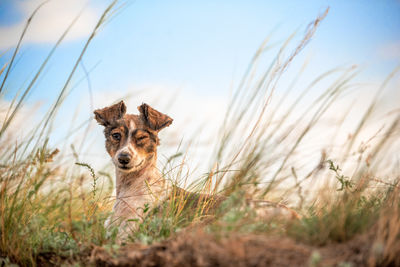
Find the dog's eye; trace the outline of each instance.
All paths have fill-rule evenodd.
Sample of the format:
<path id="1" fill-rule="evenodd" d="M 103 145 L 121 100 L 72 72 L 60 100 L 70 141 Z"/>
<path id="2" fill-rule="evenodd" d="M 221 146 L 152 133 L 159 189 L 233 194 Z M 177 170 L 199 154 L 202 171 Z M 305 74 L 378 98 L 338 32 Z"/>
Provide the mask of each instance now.
<path id="1" fill-rule="evenodd" d="M 147 136 L 143 135 L 145 136 L 140 136 L 136 138 L 137 140 L 138 141 L 143 140 L 149 137 Z"/>
<path id="2" fill-rule="evenodd" d="M 121 134 L 119 133 L 114 133 L 113 135 L 112 133 L 112 138 L 118 141 L 121 139 Z"/>

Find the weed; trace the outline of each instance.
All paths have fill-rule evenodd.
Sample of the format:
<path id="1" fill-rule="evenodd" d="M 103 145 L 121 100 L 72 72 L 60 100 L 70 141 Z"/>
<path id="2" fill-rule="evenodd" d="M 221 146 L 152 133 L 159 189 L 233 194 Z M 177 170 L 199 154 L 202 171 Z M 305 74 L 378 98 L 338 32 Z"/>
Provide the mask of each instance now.
<path id="1" fill-rule="evenodd" d="M 93 197 L 94 199 L 96 196 L 96 192 L 97 190 L 96 185 L 98 178 L 96 175 L 94 170 L 89 164 L 85 163 L 77 163 L 79 162 L 75 163 L 76 165 L 86 167 L 88 169 L 89 169 L 91 175 L 93 179 L 92 189 Z"/>
<path id="2" fill-rule="evenodd" d="M 341 185 L 341 187 L 337 189 L 337 191 L 350 190 L 353 186 L 354 185 L 352 181 L 348 179 L 350 178 L 340 173 L 341 169 L 340 170 L 339 165 L 335 165 L 332 160 L 327 160 L 327 161 L 329 164 L 329 169 L 335 172 L 336 176 L 335 176 L 338 181 Z"/>
<path id="3" fill-rule="evenodd" d="M 151 253 L 151 244 L 173 239 L 195 228 L 200 228 L 222 240 L 226 236 L 258 234 L 262 238 L 273 236 L 295 239 L 304 246 L 303 252 L 337 243 L 345 244 L 360 235 L 372 236 L 371 251 L 366 257 L 371 265 L 399 265 L 400 229 L 399 173 L 385 154 L 385 148 L 398 146 L 398 127 L 400 120 L 398 113 L 379 136 L 374 137 L 375 143 L 358 154 L 355 166 L 346 177 L 337 163 L 326 158 L 333 158 L 331 148 L 322 148 L 318 162 L 312 167 L 297 155 L 305 149 L 302 144 L 319 125 L 328 111 L 352 86 L 351 82 L 358 72 L 354 68 L 336 69 L 316 77 L 293 102 L 288 96 L 296 81 L 290 85 L 275 107 L 271 107 L 272 96 L 291 64 L 308 43 L 328 11 L 319 16 L 310 26 L 293 51 L 287 51 L 294 36 L 287 39 L 270 65 L 260 73 L 257 68 L 268 48 L 269 38 L 261 45 L 233 96 L 226 114 L 214 152 L 209 157 L 212 168 L 202 177 L 194 177 L 195 183 L 185 187 L 198 194 L 187 194 L 176 185 L 188 182 L 190 171 L 184 172 L 186 153 L 179 150 L 168 159 L 162 170 L 164 177 L 174 184 L 168 190 L 169 200 L 152 210 L 148 204 L 143 206 L 143 220 L 136 220 L 127 244 L 120 244 L 117 240 L 119 225 L 104 226 L 111 213 L 110 195 L 113 189 L 113 179 L 107 172 L 95 170 L 90 164 L 78 162 L 79 155 L 72 144 L 75 165 L 55 148 L 49 148 L 48 141 L 51 136 L 51 123 L 67 95 L 66 91 L 83 56 L 98 31 L 116 10 L 116 1 L 112 3 L 104 12 L 85 44 L 55 102 L 38 125 L 17 144 L 7 137 L 11 124 L 19 113 L 29 92 L 37 82 L 49 60 L 69 30 L 62 35 L 19 98 L 15 98 L 8 108 L 0 132 L 0 266 L 15 263 L 22 265 L 36 265 L 43 255 L 54 255 L 69 263 L 87 264 L 89 255 L 98 249 L 115 252 L 122 251 L 132 243 L 145 243 Z M 282 220 L 275 217 L 261 220 L 255 208 L 248 204 L 248 199 L 271 200 L 297 207 L 302 216 L 300 220 Z M 343 148 L 341 166 L 351 163 L 355 143 L 370 120 L 378 101 L 379 92 Z M 29 20 L 9 63 L 0 69 L 0 92 L 6 89 L 7 80 L 30 20 Z M 310 91 L 326 78 L 334 81 L 307 106 L 303 102 Z M 309 266 L 320 266 L 326 258 L 316 251 L 309 255 Z M 391 170 L 392 181 L 382 180 L 380 170 Z M 108 179 L 108 191 L 102 191 L 101 177 Z M 90 177 L 81 173 L 80 166 L 89 169 Z M 384 88 L 396 72 L 392 72 L 380 89 Z M 351 266 L 351 262 L 340 259 L 337 264 Z M 330 185 L 332 172 L 335 176 L 334 188 Z M 324 171 L 326 161 L 330 170 Z M 183 156 L 182 163 L 174 163 Z M 285 255 L 291 251 L 283 249 Z M 340 130 L 340 123 L 334 127 Z"/>

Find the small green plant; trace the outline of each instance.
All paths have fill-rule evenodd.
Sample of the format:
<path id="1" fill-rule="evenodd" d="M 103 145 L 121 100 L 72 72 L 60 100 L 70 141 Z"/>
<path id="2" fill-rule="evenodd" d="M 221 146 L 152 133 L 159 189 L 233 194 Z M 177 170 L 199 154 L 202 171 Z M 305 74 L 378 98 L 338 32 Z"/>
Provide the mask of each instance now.
<path id="1" fill-rule="evenodd" d="M 287 51 L 293 36 L 289 37 L 266 69 L 259 73 L 256 66 L 263 62 L 261 57 L 269 48 L 269 38 L 261 45 L 233 96 L 226 114 L 214 155 L 209 157 L 213 167 L 203 176 L 193 178 L 197 181 L 190 190 L 201 194 L 192 196 L 181 192 L 175 186 L 170 190 L 168 200 L 153 209 L 148 203 L 143 206 L 143 218 L 131 220 L 135 225 L 127 244 L 121 244 L 117 239 L 118 225 L 105 227 L 105 221 L 110 217 L 113 201 L 109 199 L 113 188 L 113 178 L 105 171 L 96 172 L 88 163 L 74 162 L 64 156 L 62 165 L 52 164 L 52 160 L 59 151 L 48 148 L 48 141 L 51 136 L 51 122 L 66 96 L 68 88 L 87 48 L 95 35 L 109 16 L 117 12 L 114 1 L 104 12 L 86 43 L 56 101 L 42 120 L 23 141 L 16 144 L 6 139 L 11 123 L 22 108 L 25 98 L 36 84 L 48 61 L 67 33 L 69 28 L 55 45 L 20 98 L 16 96 L 8 108 L 10 116 L 6 116 L 0 131 L 0 266 L 16 263 L 22 266 L 33 266 L 39 263 L 39 258 L 44 255 L 59 257 L 60 263 L 88 265 L 88 256 L 101 247 L 115 255 L 124 250 L 124 246 L 134 242 L 150 245 L 160 241 L 164 242 L 196 227 L 204 228 L 214 236 L 245 235 L 259 234 L 257 238 L 269 238 L 273 236 L 295 239 L 306 248 L 312 247 L 309 266 L 319 266 L 325 259 L 314 248 L 339 242 L 346 243 L 358 235 L 368 235 L 372 232 L 376 240 L 371 241 L 371 261 L 380 266 L 399 266 L 400 230 L 399 171 L 384 157 L 385 145 L 397 145 L 400 116 L 395 117 L 386 133 L 382 134 L 367 161 L 368 169 L 358 168 L 352 177 L 345 176 L 339 166 L 331 160 L 326 160 L 326 150 L 321 151 L 321 159 L 317 166 L 309 172 L 297 171 L 296 154 L 303 149 L 302 142 L 323 117 L 325 113 L 351 86 L 350 82 L 356 73 L 352 68 L 342 70 L 336 69 L 316 77 L 293 102 L 287 97 L 296 83 L 296 79 L 287 89 L 274 109 L 270 108 L 271 98 L 292 62 L 308 43 L 327 11 L 313 22 L 293 51 Z M 288 222 L 275 219 L 260 219 L 255 208 L 248 204 L 247 199 L 270 199 L 289 200 L 297 198 L 301 200 L 299 210 L 303 211 L 302 218 Z M 190 174 L 184 171 L 185 160 L 177 166 L 173 166 L 177 159 L 186 154 L 179 151 L 168 159 L 161 173 L 172 182 L 189 179 Z M 314 86 L 329 76 L 335 81 L 298 115 L 296 109 Z M 368 121 L 377 100 L 375 99 L 365 114 L 343 153 L 343 158 L 348 158 L 358 135 Z M 1 86 L 0 93 L 6 89 L 6 82 L 23 39 L 22 35 L 10 63 L 0 69 Z M 391 169 L 395 182 L 380 182 L 381 188 L 375 188 L 373 174 L 384 168 Z M 339 185 L 338 189 L 318 188 L 314 181 L 328 179 L 333 171 Z M 103 176 L 109 180 L 108 193 L 101 190 Z M 217 208 L 212 207 L 217 201 L 210 196 L 222 196 L 223 200 Z M 83 175 L 77 166 L 87 168 L 91 175 Z M 322 171 L 326 162 L 330 165 L 328 175 Z M 76 162 L 79 156 L 77 151 L 72 147 Z M 363 184 L 353 183 L 361 176 Z M 341 259 L 343 267 L 352 264 Z"/>
<path id="2" fill-rule="evenodd" d="M 97 187 L 96 186 L 98 178 L 96 175 L 94 170 L 89 164 L 85 163 L 81 163 L 77 162 L 76 165 L 86 167 L 88 169 L 89 169 L 91 176 L 93 179 L 92 188 L 93 198 L 97 197 L 96 196 Z"/>
<path id="3" fill-rule="evenodd" d="M 329 164 L 329 169 L 333 171 L 334 172 L 336 176 L 335 177 L 338 181 L 340 183 L 341 187 L 337 189 L 337 191 L 350 190 L 353 188 L 354 184 L 349 177 L 345 176 L 339 172 L 341 172 L 341 170 L 338 165 L 335 166 L 334 162 L 331 160 L 327 160 L 327 161 Z"/>
<path id="4" fill-rule="evenodd" d="M 385 197 L 388 193 L 388 190 L 380 193 L 371 194 L 356 192 L 351 192 L 339 195 L 337 195 L 328 205 L 329 199 L 320 203 L 321 207 L 316 203 L 308 208 L 308 212 L 304 215 L 302 219 L 291 224 L 287 231 L 289 235 L 299 240 L 315 245 L 325 245 L 331 242 L 344 242 L 349 240 L 358 234 L 367 231 L 377 222 L 381 208 L 385 203 Z"/>
<path id="5" fill-rule="evenodd" d="M 256 209 L 248 204 L 243 190 L 237 190 L 224 200 L 215 212 L 215 221 L 207 227 L 208 231 L 218 235 L 220 234 L 243 233 L 241 234 L 250 233 L 280 233 L 284 227 L 285 223 L 283 221 L 273 217 L 269 218 L 260 218 L 257 213 Z"/>
<path id="6" fill-rule="evenodd" d="M 321 254 L 317 251 L 313 251 L 310 257 L 309 264 L 308 266 L 311 267 L 316 267 L 320 266 L 322 258 Z"/>

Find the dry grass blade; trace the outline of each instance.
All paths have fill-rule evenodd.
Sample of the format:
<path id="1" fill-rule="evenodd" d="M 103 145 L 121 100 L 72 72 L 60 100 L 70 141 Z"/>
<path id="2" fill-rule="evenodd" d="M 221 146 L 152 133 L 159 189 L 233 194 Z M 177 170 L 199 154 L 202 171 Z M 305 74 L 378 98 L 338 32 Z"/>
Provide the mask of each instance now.
<path id="1" fill-rule="evenodd" d="M 0 77 L 8 65 L 8 63 L 3 64 L 5 65 L 0 69 Z"/>
<path id="2" fill-rule="evenodd" d="M 43 135 L 45 130 L 46 130 L 49 123 L 54 116 L 57 110 L 62 102 L 64 95 L 75 73 L 75 72 L 79 65 L 90 44 L 93 39 L 101 26 L 106 20 L 108 13 L 112 11 L 118 0 L 114 0 L 105 10 L 99 19 L 86 42 L 67 79 L 57 98 L 46 119 L 42 127 L 42 130 L 39 135 L 39 140 Z"/>
<path id="3" fill-rule="evenodd" d="M 15 59 L 15 57 L 18 53 L 20 47 L 24 37 L 30 25 L 32 20 L 35 16 L 38 11 L 47 3 L 51 0 L 47 0 L 47 1 L 42 2 L 32 13 L 30 17 L 28 19 L 23 30 L 22 34 L 21 34 L 16 47 L 13 54 L 9 64 L 8 67 L 7 71 L 4 78 L 3 79 L 0 86 L 0 94 L 3 90 L 3 88 L 6 81 L 10 72 L 10 71 Z M 1 74 L 2 70 L 0 73 Z"/>
<path id="4" fill-rule="evenodd" d="M 113 176 L 107 165 L 99 171 L 79 153 L 84 142 L 70 143 L 67 137 L 80 129 L 85 139 L 88 131 L 82 128 L 90 119 L 72 126 L 56 143 L 60 150 L 48 144 L 54 144 L 52 128 L 57 113 L 75 86 L 72 82 L 80 65 L 85 75 L 78 83 L 86 79 L 91 91 L 90 70 L 86 69 L 82 61 L 96 34 L 125 6 L 113 1 L 105 10 L 85 42 L 55 101 L 37 126 L 16 144 L 7 140 L 9 126 L 26 102 L 26 96 L 33 87 L 53 53 L 62 41 L 75 20 L 58 40 L 20 97 L 14 97 L 5 113 L 6 118 L 0 131 L 0 266 L 14 263 L 24 266 L 51 264 L 60 265 L 162 265 L 169 266 L 204 265 L 215 266 L 284 264 L 288 266 L 339 266 L 347 263 L 357 266 L 399 266 L 400 229 L 399 168 L 392 151 L 398 151 L 400 117 L 398 109 L 384 116 L 389 119 L 367 140 L 368 146 L 353 153 L 349 152 L 372 121 L 375 109 L 379 104 L 378 93 L 365 113 L 360 115 L 353 137 L 337 144 L 336 137 L 342 134 L 351 105 L 341 107 L 340 99 L 354 88 L 353 79 L 360 72 L 355 68 L 337 68 L 321 74 L 303 86 L 302 77 L 307 76 L 306 63 L 285 86 L 286 75 L 297 64 L 292 64 L 310 41 L 327 13 L 328 9 L 310 24 L 298 43 L 294 43 L 296 32 L 288 37 L 270 58 L 264 58 L 272 48 L 270 35 L 265 39 L 251 60 L 229 104 L 213 154 L 200 159 L 212 161 L 210 168 L 200 175 L 193 170 L 189 158 L 196 140 L 181 141 L 173 155 L 165 158 L 166 164 L 159 169 L 168 185 L 166 200 L 160 197 L 146 184 L 157 203 L 154 208 L 148 203 L 143 203 L 140 218 L 134 219 L 128 240 L 118 240 L 121 218 L 112 217 L 112 206 L 115 202 Z M 24 31 L 10 64 L 0 69 L 0 75 L 8 73 L 23 37 Z M 322 132 L 325 139 L 333 138 L 332 143 L 315 146 Z M 380 90 L 386 87 L 397 73 L 396 69 L 384 82 Z M 339 115 L 339 119 L 328 117 L 331 110 Z M 290 217 L 281 216 L 283 211 L 290 212 Z M 278 95 L 278 101 L 274 103 L 273 94 Z M 336 161 L 343 156 L 343 161 Z"/>
<path id="5" fill-rule="evenodd" d="M 51 58 L 58 47 L 78 19 L 80 15 L 78 15 L 71 23 L 58 40 L 43 62 L 33 78 L 18 101 L 17 104 L 13 110 L 11 114 L 3 124 L 0 130 L 0 139 L 12 121 L 19 110 L 26 97 L 31 90 L 47 64 L 50 59 Z M 31 17 L 35 14 L 38 9 L 36 9 Z M 11 62 L 9 67 L 8 71 L 9 70 L 11 66 Z M 6 78 L 5 76 L 3 81 L 3 83 Z"/>

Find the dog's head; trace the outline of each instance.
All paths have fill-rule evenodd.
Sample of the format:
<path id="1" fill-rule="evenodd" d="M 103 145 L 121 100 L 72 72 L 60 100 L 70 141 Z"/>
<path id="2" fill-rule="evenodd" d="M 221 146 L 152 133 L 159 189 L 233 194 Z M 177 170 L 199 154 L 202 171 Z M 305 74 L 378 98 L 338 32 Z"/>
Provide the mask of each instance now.
<path id="1" fill-rule="evenodd" d="M 139 171 L 148 166 L 156 157 L 156 150 L 159 143 L 158 132 L 171 124 L 173 120 L 168 116 L 152 108 L 148 104 L 143 104 L 137 108 L 141 115 L 126 114 L 126 107 L 123 101 L 114 105 L 100 109 L 94 111 L 95 118 L 99 124 L 105 127 L 106 147 L 107 151 L 112 158 L 114 164 L 119 171 L 128 173 Z"/>

